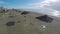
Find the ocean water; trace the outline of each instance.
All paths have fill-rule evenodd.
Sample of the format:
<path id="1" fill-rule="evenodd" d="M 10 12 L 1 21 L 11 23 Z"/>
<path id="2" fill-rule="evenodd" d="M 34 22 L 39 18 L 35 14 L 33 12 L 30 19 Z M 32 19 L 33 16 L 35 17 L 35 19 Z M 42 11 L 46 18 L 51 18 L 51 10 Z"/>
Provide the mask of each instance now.
<path id="1" fill-rule="evenodd" d="M 51 16 L 60 17 L 60 11 L 49 8 L 43 7 L 45 8 L 33 9 L 23 9 L 29 12 L 30 10 L 30 12 L 34 12 L 42 14 L 50 15 Z"/>

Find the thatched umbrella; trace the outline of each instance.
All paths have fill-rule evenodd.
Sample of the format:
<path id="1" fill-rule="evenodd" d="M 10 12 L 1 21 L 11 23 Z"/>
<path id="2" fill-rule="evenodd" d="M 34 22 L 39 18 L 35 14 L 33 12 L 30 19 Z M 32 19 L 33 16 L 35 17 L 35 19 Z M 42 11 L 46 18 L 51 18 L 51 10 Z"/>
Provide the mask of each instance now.
<path id="1" fill-rule="evenodd" d="M 30 12 L 27 12 L 25 11 L 21 13 L 21 15 L 25 15 L 29 13 Z"/>
<path id="2" fill-rule="evenodd" d="M 26 11 L 25 11 L 20 14 L 24 16 L 24 21 L 26 21 L 26 15 L 30 13 Z"/>
<path id="3" fill-rule="evenodd" d="M 13 21 L 8 22 L 6 24 L 7 28 L 7 32 L 8 34 L 12 34 L 15 33 L 11 30 L 14 28 L 15 22 Z"/>
<path id="4" fill-rule="evenodd" d="M 15 25 L 15 22 L 13 21 L 8 22 L 6 24 L 7 26 L 11 26 Z"/>
<path id="5" fill-rule="evenodd" d="M 49 23 L 51 23 L 53 20 L 53 18 L 52 18 L 47 15 L 42 15 L 44 16 L 40 16 L 36 17 L 36 19 Z"/>

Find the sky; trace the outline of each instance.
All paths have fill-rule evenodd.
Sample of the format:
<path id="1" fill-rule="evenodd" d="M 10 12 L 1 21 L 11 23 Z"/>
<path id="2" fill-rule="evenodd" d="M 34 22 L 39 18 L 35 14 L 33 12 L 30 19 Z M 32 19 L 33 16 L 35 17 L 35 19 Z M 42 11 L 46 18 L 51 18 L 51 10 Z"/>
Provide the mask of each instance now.
<path id="1" fill-rule="evenodd" d="M 0 6 L 2 6 L 8 8 L 14 8 L 27 10 L 34 11 L 40 13 L 48 14 L 51 15 L 60 17 L 60 0 L 0 0 Z"/>
<path id="2" fill-rule="evenodd" d="M 20 8 L 28 6 L 29 4 L 33 4 L 41 2 L 43 0 L 0 0 L 0 6 L 3 6 L 9 8 Z"/>

